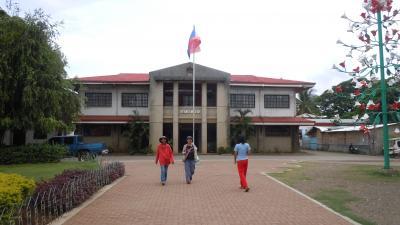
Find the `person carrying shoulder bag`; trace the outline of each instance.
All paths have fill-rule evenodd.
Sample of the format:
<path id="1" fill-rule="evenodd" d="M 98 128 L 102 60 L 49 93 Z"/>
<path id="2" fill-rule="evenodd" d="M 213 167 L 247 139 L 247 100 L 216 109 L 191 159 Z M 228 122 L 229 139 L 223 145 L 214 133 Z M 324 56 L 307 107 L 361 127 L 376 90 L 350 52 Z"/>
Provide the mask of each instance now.
<path id="1" fill-rule="evenodd" d="M 191 183 L 193 175 L 194 175 L 195 167 L 196 160 L 198 159 L 197 151 L 197 147 L 195 146 L 193 142 L 193 138 L 190 136 L 188 136 L 187 139 L 187 144 L 184 145 L 183 148 L 182 152 L 183 156 L 183 160 L 185 169 L 185 173 L 186 183 L 189 184 Z"/>

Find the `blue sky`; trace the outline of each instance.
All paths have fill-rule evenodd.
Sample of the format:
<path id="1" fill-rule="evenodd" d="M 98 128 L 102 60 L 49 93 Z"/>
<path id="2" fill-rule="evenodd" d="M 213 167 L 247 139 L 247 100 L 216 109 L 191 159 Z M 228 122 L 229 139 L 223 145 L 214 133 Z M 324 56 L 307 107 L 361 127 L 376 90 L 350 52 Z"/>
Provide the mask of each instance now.
<path id="1" fill-rule="evenodd" d="M 68 1 L 58 0 L 25 0 L 18 2 L 22 12 L 42 7 L 56 22 L 61 20 L 65 23 L 60 29 L 59 43 L 69 63 L 67 70 L 70 77 L 115 74 L 123 72 L 147 72 L 187 62 L 186 47 L 194 23 L 202 41 L 201 52 L 196 55 L 196 63 L 234 74 L 253 75 L 316 82 L 316 88 L 319 93 L 343 80 L 348 79 L 347 75 L 331 70 L 332 64 L 341 62 L 347 53 L 346 49 L 336 44 L 337 39 L 345 39 L 348 23 L 339 17 L 345 12 L 349 17 L 358 18 L 362 11 L 361 0 L 337 0 L 333 1 L 321 0 L 268 0 L 249 0 L 245 1 L 211 0 L 196 1 L 192 0 L 171 0 L 167 1 L 157 0 L 72 0 Z M 5 1 L 1 0 L 0 6 L 4 6 Z"/>

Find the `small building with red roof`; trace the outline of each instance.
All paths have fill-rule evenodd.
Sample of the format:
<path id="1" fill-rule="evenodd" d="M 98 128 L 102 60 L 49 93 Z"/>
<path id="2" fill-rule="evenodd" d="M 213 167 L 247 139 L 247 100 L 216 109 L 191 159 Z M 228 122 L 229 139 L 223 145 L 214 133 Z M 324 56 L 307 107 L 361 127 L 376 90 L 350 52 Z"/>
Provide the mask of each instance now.
<path id="1" fill-rule="evenodd" d="M 254 130 L 248 141 L 254 151 L 263 152 L 295 152 L 299 150 L 299 126 L 313 126 L 314 122 L 308 119 L 296 117 L 296 93 L 314 86 L 314 82 L 309 82 L 263 77 L 251 75 L 236 75 L 197 64 L 186 63 L 146 73 L 122 73 L 114 75 L 83 77 L 78 78 L 83 85 L 79 92 L 83 100 L 80 119 L 77 123 L 76 133 L 81 134 L 88 140 L 106 142 L 110 148 L 112 152 L 128 152 L 128 139 L 123 134 L 127 124 L 132 118 L 134 111 L 141 120 L 149 124 L 149 146 L 154 149 L 157 145 L 160 136 L 166 135 L 171 142 L 175 152 L 180 152 L 187 136 L 192 136 L 194 123 L 194 141 L 201 153 L 217 153 L 218 148 L 226 148 L 234 144 L 231 132 L 237 121 L 240 112 L 247 111 L 246 116 Z M 193 91 L 193 74 L 195 74 L 195 87 Z M 193 99 L 195 107 L 193 111 Z"/>

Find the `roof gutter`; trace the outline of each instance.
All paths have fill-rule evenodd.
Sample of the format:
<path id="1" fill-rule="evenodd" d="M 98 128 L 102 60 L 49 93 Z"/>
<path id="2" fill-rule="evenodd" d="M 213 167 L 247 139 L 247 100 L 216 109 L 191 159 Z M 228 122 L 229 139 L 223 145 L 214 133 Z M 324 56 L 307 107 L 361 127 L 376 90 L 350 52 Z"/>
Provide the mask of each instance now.
<path id="1" fill-rule="evenodd" d="M 263 87 L 288 87 L 305 88 L 309 88 L 314 87 L 315 84 L 263 84 L 245 83 L 230 83 L 230 86 L 242 86 Z"/>

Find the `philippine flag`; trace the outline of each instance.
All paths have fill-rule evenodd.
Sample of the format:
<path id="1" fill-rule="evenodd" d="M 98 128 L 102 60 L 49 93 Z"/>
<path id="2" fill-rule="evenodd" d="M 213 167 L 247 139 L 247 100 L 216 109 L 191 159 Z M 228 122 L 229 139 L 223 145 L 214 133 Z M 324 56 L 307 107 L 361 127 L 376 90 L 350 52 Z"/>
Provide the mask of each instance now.
<path id="1" fill-rule="evenodd" d="M 190 58 L 190 54 L 201 51 L 200 50 L 200 46 L 201 42 L 199 35 L 198 37 L 195 30 L 195 26 L 193 26 L 193 30 L 190 36 L 188 46 L 187 53 L 189 58 Z"/>

